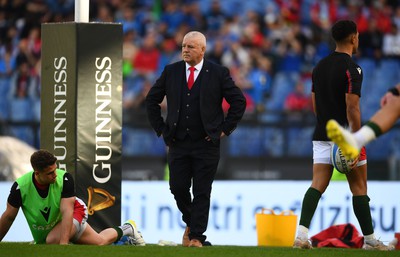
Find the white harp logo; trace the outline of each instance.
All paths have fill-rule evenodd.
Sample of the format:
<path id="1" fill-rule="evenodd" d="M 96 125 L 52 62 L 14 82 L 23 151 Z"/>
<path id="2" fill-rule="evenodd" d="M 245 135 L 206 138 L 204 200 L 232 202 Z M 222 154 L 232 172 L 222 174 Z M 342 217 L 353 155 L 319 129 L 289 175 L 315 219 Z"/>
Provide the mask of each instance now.
<path id="1" fill-rule="evenodd" d="M 357 69 L 359 73 L 360 75 L 361 73 L 361 68 L 359 67 L 357 67 Z"/>

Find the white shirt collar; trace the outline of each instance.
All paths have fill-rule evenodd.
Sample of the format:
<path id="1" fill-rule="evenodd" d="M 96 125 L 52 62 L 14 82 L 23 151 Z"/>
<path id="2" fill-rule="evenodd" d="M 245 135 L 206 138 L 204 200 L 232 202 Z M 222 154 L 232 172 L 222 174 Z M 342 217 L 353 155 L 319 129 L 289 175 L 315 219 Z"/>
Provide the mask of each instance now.
<path id="1" fill-rule="evenodd" d="M 202 68 L 204 61 L 204 59 L 202 59 L 198 64 L 194 66 L 197 71 L 200 71 Z M 187 63 L 185 63 L 186 65 L 186 71 L 188 71 L 191 66 Z"/>

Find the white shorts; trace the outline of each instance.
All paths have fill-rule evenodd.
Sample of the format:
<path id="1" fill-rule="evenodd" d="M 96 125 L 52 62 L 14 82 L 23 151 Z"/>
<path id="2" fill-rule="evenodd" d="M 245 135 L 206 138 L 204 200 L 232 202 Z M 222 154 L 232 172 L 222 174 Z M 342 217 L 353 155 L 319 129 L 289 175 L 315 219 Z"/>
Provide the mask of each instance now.
<path id="1" fill-rule="evenodd" d="M 74 204 L 73 223 L 76 229 L 76 231 L 72 238 L 71 237 L 71 242 L 74 242 L 78 240 L 86 229 L 88 216 L 87 208 L 86 204 L 79 198 L 77 196 Z"/>
<path id="2" fill-rule="evenodd" d="M 329 141 L 313 141 L 313 163 L 316 164 L 328 164 L 333 165 L 333 163 L 331 159 L 331 149 L 333 145 L 333 142 Z M 366 158 L 360 158 L 358 164 L 357 162 L 357 167 L 360 166 L 364 165 L 368 162 L 367 161 L 364 151 L 364 157 Z"/>

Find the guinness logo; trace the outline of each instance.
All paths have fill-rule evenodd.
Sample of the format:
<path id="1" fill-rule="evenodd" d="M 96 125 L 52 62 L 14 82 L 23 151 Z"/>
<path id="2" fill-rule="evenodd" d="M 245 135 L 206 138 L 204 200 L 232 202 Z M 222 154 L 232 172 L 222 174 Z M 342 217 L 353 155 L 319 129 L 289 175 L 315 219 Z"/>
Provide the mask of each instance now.
<path id="1" fill-rule="evenodd" d="M 115 201 L 115 196 L 112 196 L 109 192 L 104 189 L 98 188 L 89 187 L 87 188 L 88 194 L 88 211 L 89 215 L 93 215 L 95 211 L 97 211 L 108 208 L 114 205 Z"/>

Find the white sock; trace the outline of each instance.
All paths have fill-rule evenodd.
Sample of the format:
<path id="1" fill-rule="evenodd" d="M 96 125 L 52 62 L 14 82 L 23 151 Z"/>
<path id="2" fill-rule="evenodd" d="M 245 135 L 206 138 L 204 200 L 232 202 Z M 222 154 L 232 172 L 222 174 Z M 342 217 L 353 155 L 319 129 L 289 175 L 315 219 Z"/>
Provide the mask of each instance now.
<path id="1" fill-rule="evenodd" d="M 299 225 L 298 229 L 297 238 L 299 238 L 304 241 L 307 240 L 308 240 L 308 235 L 309 229 L 302 225 Z"/>
<path id="2" fill-rule="evenodd" d="M 360 130 L 359 130 L 353 134 L 357 144 L 358 148 L 360 149 L 367 144 L 372 141 L 376 138 L 375 132 L 368 126 L 362 126 Z"/>
<path id="3" fill-rule="evenodd" d="M 372 242 L 376 240 L 374 233 L 373 233 L 369 235 L 365 235 L 364 238 L 364 240 L 369 243 L 370 242 Z"/>

